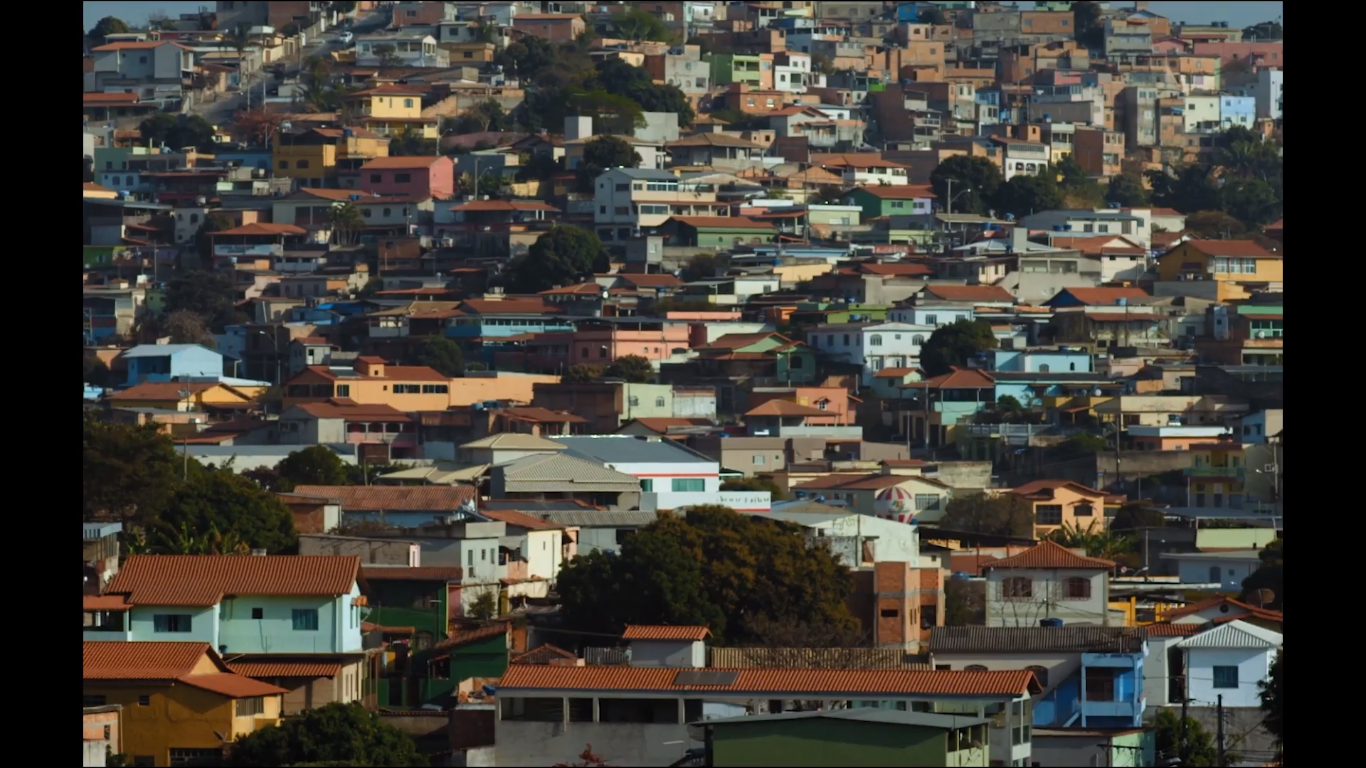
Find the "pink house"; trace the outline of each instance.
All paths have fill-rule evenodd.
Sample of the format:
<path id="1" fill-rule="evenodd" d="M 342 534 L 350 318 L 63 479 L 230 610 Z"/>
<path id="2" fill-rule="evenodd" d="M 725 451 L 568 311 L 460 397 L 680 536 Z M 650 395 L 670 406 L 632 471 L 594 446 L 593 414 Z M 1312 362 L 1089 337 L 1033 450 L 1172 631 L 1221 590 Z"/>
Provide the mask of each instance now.
<path id="1" fill-rule="evenodd" d="M 688 326 L 684 323 L 670 323 L 644 318 L 623 318 L 620 322 L 599 324 L 588 321 L 580 323 L 578 330 L 572 334 L 570 365 L 582 363 L 606 366 L 621 356 L 637 355 L 653 361 L 669 360 L 678 349 L 681 356 L 690 348 Z"/>
<path id="2" fill-rule="evenodd" d="M 454 165 L 450 158 L 445 156 L 395 156 L 370 160 L 361 167 L 359 183 L 360 190 L 382 195 L 398 195 L 418 198 L 450 199 L 454 194 Z"/>

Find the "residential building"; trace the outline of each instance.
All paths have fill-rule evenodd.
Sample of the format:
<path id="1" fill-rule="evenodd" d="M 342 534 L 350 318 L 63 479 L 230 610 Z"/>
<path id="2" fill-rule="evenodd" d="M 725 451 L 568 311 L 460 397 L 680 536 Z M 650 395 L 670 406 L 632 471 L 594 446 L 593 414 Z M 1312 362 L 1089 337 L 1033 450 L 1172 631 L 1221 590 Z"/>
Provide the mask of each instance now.
<path id="1" fill-rule="evenodd" d="M 818 163 L 812 164 L 841 176 L 845 185 L 876 186 L 883 184 L 896 185 L 906 185 L 910 183 L 908 166 L 882 158 L 880 153 L 856 152 L 852 153 L 829 153 L 819 156 Z"/>
<path id="2" fill-rule="evenodd" d="M 1035 535 L 1041 538 L 1065 526 L 1070 529 L 1099 532 L 1105 530 L 1111 517 L 1118 509 L 1123 497 L 1117 497 L 1070 481 L 1056 480 L 1036 480 L 1010 491 L 1031 503 L 1035 521 Z"/>
<path id="3" fill-rule="evenodd" d="M 393 137 L 406 130 L 419 131 L 424 139 L 437 139 L 439 118 L 422 116 L 422 102 L 423 92 L 412 87 L 394 84 L 385 84 L 362 90 L 347 93 L 341 98 L 359 112 L 361 125 L 382 137 Z"/>
<path id="4" fill-rule="evenodd" d="M 303 402 L 288 408 L 278 419 L 278 437 L 280 444 L 305 446 L 346 444 L 378 446 L 382 453 L 394 459 L 417 458 L 420 452 L 416 420 L 388 405 L 327 402 Z"/>
<path id="5" fill-rule="evenodd" d="M 389 195 L 420 200 L 433 199 L 449 199 L 455 195 L 454 165 L 449 157 L 405 156 L 401 157 L 380 157 L 366 162 L 360 169 L 360 188 L 377 195 Z"/>
<path id="6" fill-rule="evenodd" d="M 708 761 L 712 766 L 805 765 L 825 765 L 834 762 L 848 762 L 866 766 L 921 765 L 988 766 L 990 720 L 957 716 L 865 708 L 858 709 L 784 713 L 712 719 L 698 723 L 705 729 L 709 746 Z"/>
<path id="7" fill-rule="evenodd" d="M 631 475 L 608 468 L 600 462 L 562 454 L 528 456 L 490 469 L 490 493 L 494 498 L 533 501 L 571 499 L 614 510 L 630 510 L 639 508 L 643 491 L 639 480 Z"/>
<path id="8" fill-rule="evenodd" d="M 825 359 L 861 367 L 863 384 L 869 387 L 875 374 L 884 368 L 917 367 L 921 348 L 935 328 L 901 323 L 879 323 L 867 324 L 851 323 L 849 324 L 820 326 L 807 330 L 807 341 L 810 347 Z"/>
<path id="9" fill-rule="evenodd" d="M 673 165 L 690 166 L 704 166 L 716 169 L 739 170 L 751 167 L 758 163 L 764 152 L 764 148 L 757 144 L 726 133 L 700 133 L 663 144 Z"/>
<path id="10" fill-rule="evenodd" d="M 661 227 L 669 245 L 676 246 L 720 249 L 745 244 L 752 245 L 773 242 L 777 233 L 775 226 L 770 222 L 745 216 L 673 216 Z"/>
<path id="11" fill-rule="evenodd" d="M 298 179 L 301 187 L 335 188 L 339 186 L 338 171 L 354 171 L 369 159 L 389 157 L 389 139 L 359 127 L 350 128 L 314 128 L 298 133 L 280 132 L 272 147 L 271 165 L 275 177 Z"/>
<path id="12" fill-rule="evenodd" d="M 716 218 L 728 211 L 728 203 L 717 201 L 715 186 L 680 179 L 673 173 L 662 170 L 617 168 L 605 172 L 594 181 L 594 227 L 603 240 L 629 240 L 638 232 L 660 227 L 673 216 Z"/>
<path id="13" fill-rule="evenodd" d="M 865 474 L 834 473 L 792 486 L 792 491 L 797 499 L 840 500 L 857 513 L 906 524 L 933 523 L 942 518 L 952 495 L 952 488 L 939 480 L 925 476 L 893 474 L 885 470 L 881 473 Z"/>
<path id="14" fill-rule="evenodd" d="M 1077 728 L 1036 728 L 1032 734 L 1034 754 L 1041 764 L 1068 768 L 1097 765 L 1120 766 L 1134 766 L 1153 765 L 1157 761 L 1156 732 L 1150 728 L 1081 729 Z"/>
<path id="15" fill-rule="evenodd" d="M 1197 701 L 1219 701 L 1225 708 L 1261 708 L 1261 684 L 1268 679 L 1271 665 L 1283 647 L 1283 635 L 1239 620 L 1234 620 L 1225 624 L 1213 626 L 1180 642 L 1177 646 L 1185 655 L 1186 696 Z"/>
<path id="16" fill-rule="evenodd" d="M 159 103 L 162 108 L 179 109 L 182 105 L 186 80 L 194 75 L 195 67 L 195 54 L 187 47 L 171 40 L 112 42 L 92 48 L 93 60 L 92 71 L 84 74 L 84 90 L 89 93 L 136 93 L 138 103 Z"/>
<path id="17" fill-rule="evenodd" d="M 942 447 L 952 441 L 952 430 L 985 407 L 995 403 L 995 380 L 987 373 L 978 370 L 953 367 L 949 373 L 906 385 L 906 392 L 914 392 L 919 402 L 911 403 L 907 411 L 896 416 L 909 422 L 913 442 Z"/>
<path id="18" fill-rule="evenodd" d="M 990 627 L 1035 627 L 1045 620 L 1061 621 L 1063 625 L 1109 626 L 1109 574 L 1116 565 L 1112 561 L 1082 556 L 1048 539 L 1015 556 L 999 559 L 987 564 L 986 625 Z"/>
<path id="19" fill-rule="evenodd" d="M 449 53 L 438 46 L 436 38 L 423 26 L 409 29 L 388 30 L 360 35 L 355 40 L 356 64 L 362 66 L 393 66 L 427 68 L 442 68 L 450 66 Z"/>
<path id="20" fill-rule="evenodd" d="M 197 344 L 141 344 L 123 352 L 120 357 L 125 363 L 128 372 L 127 385 L 132 385 L 150 382 L 192 381 L 196 378 L 214 380 L 222 378 L 224 370 L 222 354 Z"/>
<path id="21" fill-rule="evenodd" d="M 173 766 L 223 761 L 225 749 L 240 736 L 280 724 L 284 689 L 234 673 L 209 643 L 201 641 L 150 641 L 127 644 L 84 642 L 82 696 L 84 707 L 121 706 L 118 745 L 132 765 Z"/>
<path id="22" fill-rule="evenodd" d="M 704 505 L 726 505 L 741 511 L 768 511 L 767 492 L 724 492 L 720 490 L 719 463 L 673 440 L 631 435 L 589 435 L 573 437 L 557 437 L 552 440 L 566 447 L 565 454 L 599 463 L 609 469 L 635 477 L 638 481 L 641 495 L 640 508 L 647 511 L 664 511 Z"/>
<path id="23" fill-rule="evenodd" d="M 123 754 L 122 745 L 122 706 L 118 704 L 102 706 L 83 706 L 83 756 L 82 765 L 87 768 L 105 768 L 109 756 Z"/>
<path id="24" fill-rule="evenodd" d="M 1168 552 L 1161 555 L 1164 560 L 1175 561 L 1179 583 L 1209 585 L 1205 588 L 1219 591 L 1238 592 L 1242 590 L 1242 582 L 1261 566 L 1261 549 L 1235 549 L 1223 551 L 1189 552 Z"/>
<path id="25" fill-rule="evenodd" d="M 700 375 L 706 378 L 751 378 L 798 385 L 814 383 L 817 375 L 816 354 L 808 345 L 775 333 L 734 333 L 721 336 L 707 345 L 693 348 L 697 355 L 694 361 Z M 734 398 L 728 394 L 723 397 Z"/>
<path id="26" fill-rule="evenodd" d="M 862 210 L 862 218 L 867 219 L 888 216 L 921 215 L 931 213 L 936 196 L 928 186 L 914 185 L 904 186 L 866 186 L 853 189 L 845 196 L 844 201 L 847 205 L 858 205 Z"/>
<path id="27" fill-rule="evenodd" d="M 425 524 L 442 520 L 458 511 L 476 498 L 476 489 L 469 485 L 382 486 L 378 485 L 359 486 L 297 485 L 292 494 L 329 500 L 340 508 L 343 525 L 353 525 L 364 522 L 377 522 L 401 528 L 418 528 Z"/>
<path id="28" fill-rule="evenodd" d="M 1141 727 L 1146 704 L 1143 697 L 1144 663 L 1149 654 L 1144 627 L 1076 626 L 941 627 L 930 635 L 929 651 L 934 668 L 972 671 L 1024 669 L 1034 673 L 1043 691 L 1033 702 L 1033 727 L 1130 728 Z"/>
<path id="29" fill-rule="evenodd" d="M 1001 149 L 1001 166 L 1004 179 L 1008 181 L 1016 175 L 1037 175 L 1049 167 L 1051 160 L 1051 151 L 1049 145 L 1036 142 L 1010 138 L 993 137 L 991 141 Z M 1002 213 L 1010 213 L 1022 218 L 1029 212 L 1023 211 L 1008 211 Z"/>
<path id="30" fill-rule="evenodd" d="M 583 16 L 576 13 L 538 13 L 526 14 L 518 13 L 513 16 L 511 25 L 514 35 L 528 35 L 559 43 L 573 42 L 586 28 Z"/>
<path id="31" fill-rule="evenodd" d="M 1205 283 L 1205 287 L 1189 286 L 1203 297 L 1222 302 L 1249 298 L 1253 291 L 1282 290 L 1284 275 L 1283 253 L 1270 251 L 1250 240 L 1187 240 L 1156 258 L 1159 280 L 1167 282 Z"/>

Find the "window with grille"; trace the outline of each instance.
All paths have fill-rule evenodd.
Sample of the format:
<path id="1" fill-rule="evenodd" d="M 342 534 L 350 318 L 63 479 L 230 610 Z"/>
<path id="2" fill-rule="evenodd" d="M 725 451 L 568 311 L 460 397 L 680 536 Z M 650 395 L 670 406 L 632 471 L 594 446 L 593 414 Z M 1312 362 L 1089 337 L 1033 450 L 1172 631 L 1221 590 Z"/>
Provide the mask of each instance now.
<path id="1" fill-rule="evenodd" d="M 701 492 L 705 490 L 705 484 L 703 479 L 697 478 L 673 478 L 671 484 L 672 492 Z"/>
<path id="2" fill-rule="evenodd" d="M 1028 598 L 1032 597 L 1032 580 L 1026 577 L 1008 577 L 1001 582 L 1001 593 L 1003 598 L 1010 599 Z"/>
<path id="3" fill-rule="evenodd" d="M 1071 577 L 1065 580 L 1065 593 L 1068 599 L 1087 599 L 1091 597 L 1091 583 L 1089 579 L 1082 577 Z"/>
<path id="4" fill-rule="evenodd" d="M 915 494 L 914 501 L 915 509 L 919 511 L 928 510 L 938 510 L 940 503 L 940 496 L 933 494 Z"/>
<path id="5" fill-rule="evenodd" d="M 235 700 L 235 715 L 240 717 L 243 716 L 252 716 L 264 713 L 264 697 L 253 697 Z"/>
<path id="6" fill-rule="evenodd" d="M 192 616 L 187 614 L 154 614 L 154 633 L 188 633 L 192 631 Z"/>
<path id="7" fill-rule="evenodd" d="M 1213 687 L 1218 689 L 1238 688 L 1238 666 L 1212 666 L 1213 674 Z"/>
<path id="8" fill-rule="evenodd" d="M 295 631 L 315 631 L 319 629 L 318 614 L 317 609 L 292 609 L 292 626 Z"/>
<path id="9" fill-rule="evenodd" d="M 1036 508 L 1037 522 L 1038 525 L 1061 525 L 1062 521 L 1062 505 L 1040 505 Z"/>
<path id="10" fill-rule="evenodd" d="M 169 766 L 215 766 L 223 764 L 223 753 L 221 749 L 189 748 L 171 748 L 169 752 Z M 155 762 L 148 761 L 144 765 L 155 765 Z"/>

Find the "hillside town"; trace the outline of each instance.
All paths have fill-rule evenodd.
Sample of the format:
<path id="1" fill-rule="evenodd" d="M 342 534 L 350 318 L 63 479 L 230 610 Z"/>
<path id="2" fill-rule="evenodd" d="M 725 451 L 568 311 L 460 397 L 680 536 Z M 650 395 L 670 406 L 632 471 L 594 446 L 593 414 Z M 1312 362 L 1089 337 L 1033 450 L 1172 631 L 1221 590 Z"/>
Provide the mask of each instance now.
<path id="1" fill-rule="evenodd" d="M 146 12 L 147 3 L 83 2 L 83 766 L 1283 766 L 1283 3 L 764 1 L 742 2 L 219 2 L 190 13 Z"/>

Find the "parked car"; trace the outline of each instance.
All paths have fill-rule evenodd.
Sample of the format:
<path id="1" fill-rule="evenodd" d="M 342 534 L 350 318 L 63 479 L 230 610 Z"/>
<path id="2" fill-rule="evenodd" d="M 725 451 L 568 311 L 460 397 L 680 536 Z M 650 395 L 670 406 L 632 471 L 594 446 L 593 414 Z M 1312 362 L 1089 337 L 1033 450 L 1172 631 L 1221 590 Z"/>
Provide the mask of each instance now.
<path id="1" fill-rule="evenodd" d="M 350 30 L 342 32 L 339 36 L 339 41 L 344 45 L 350 46 L 354 40 L 354 34 Z"/>

